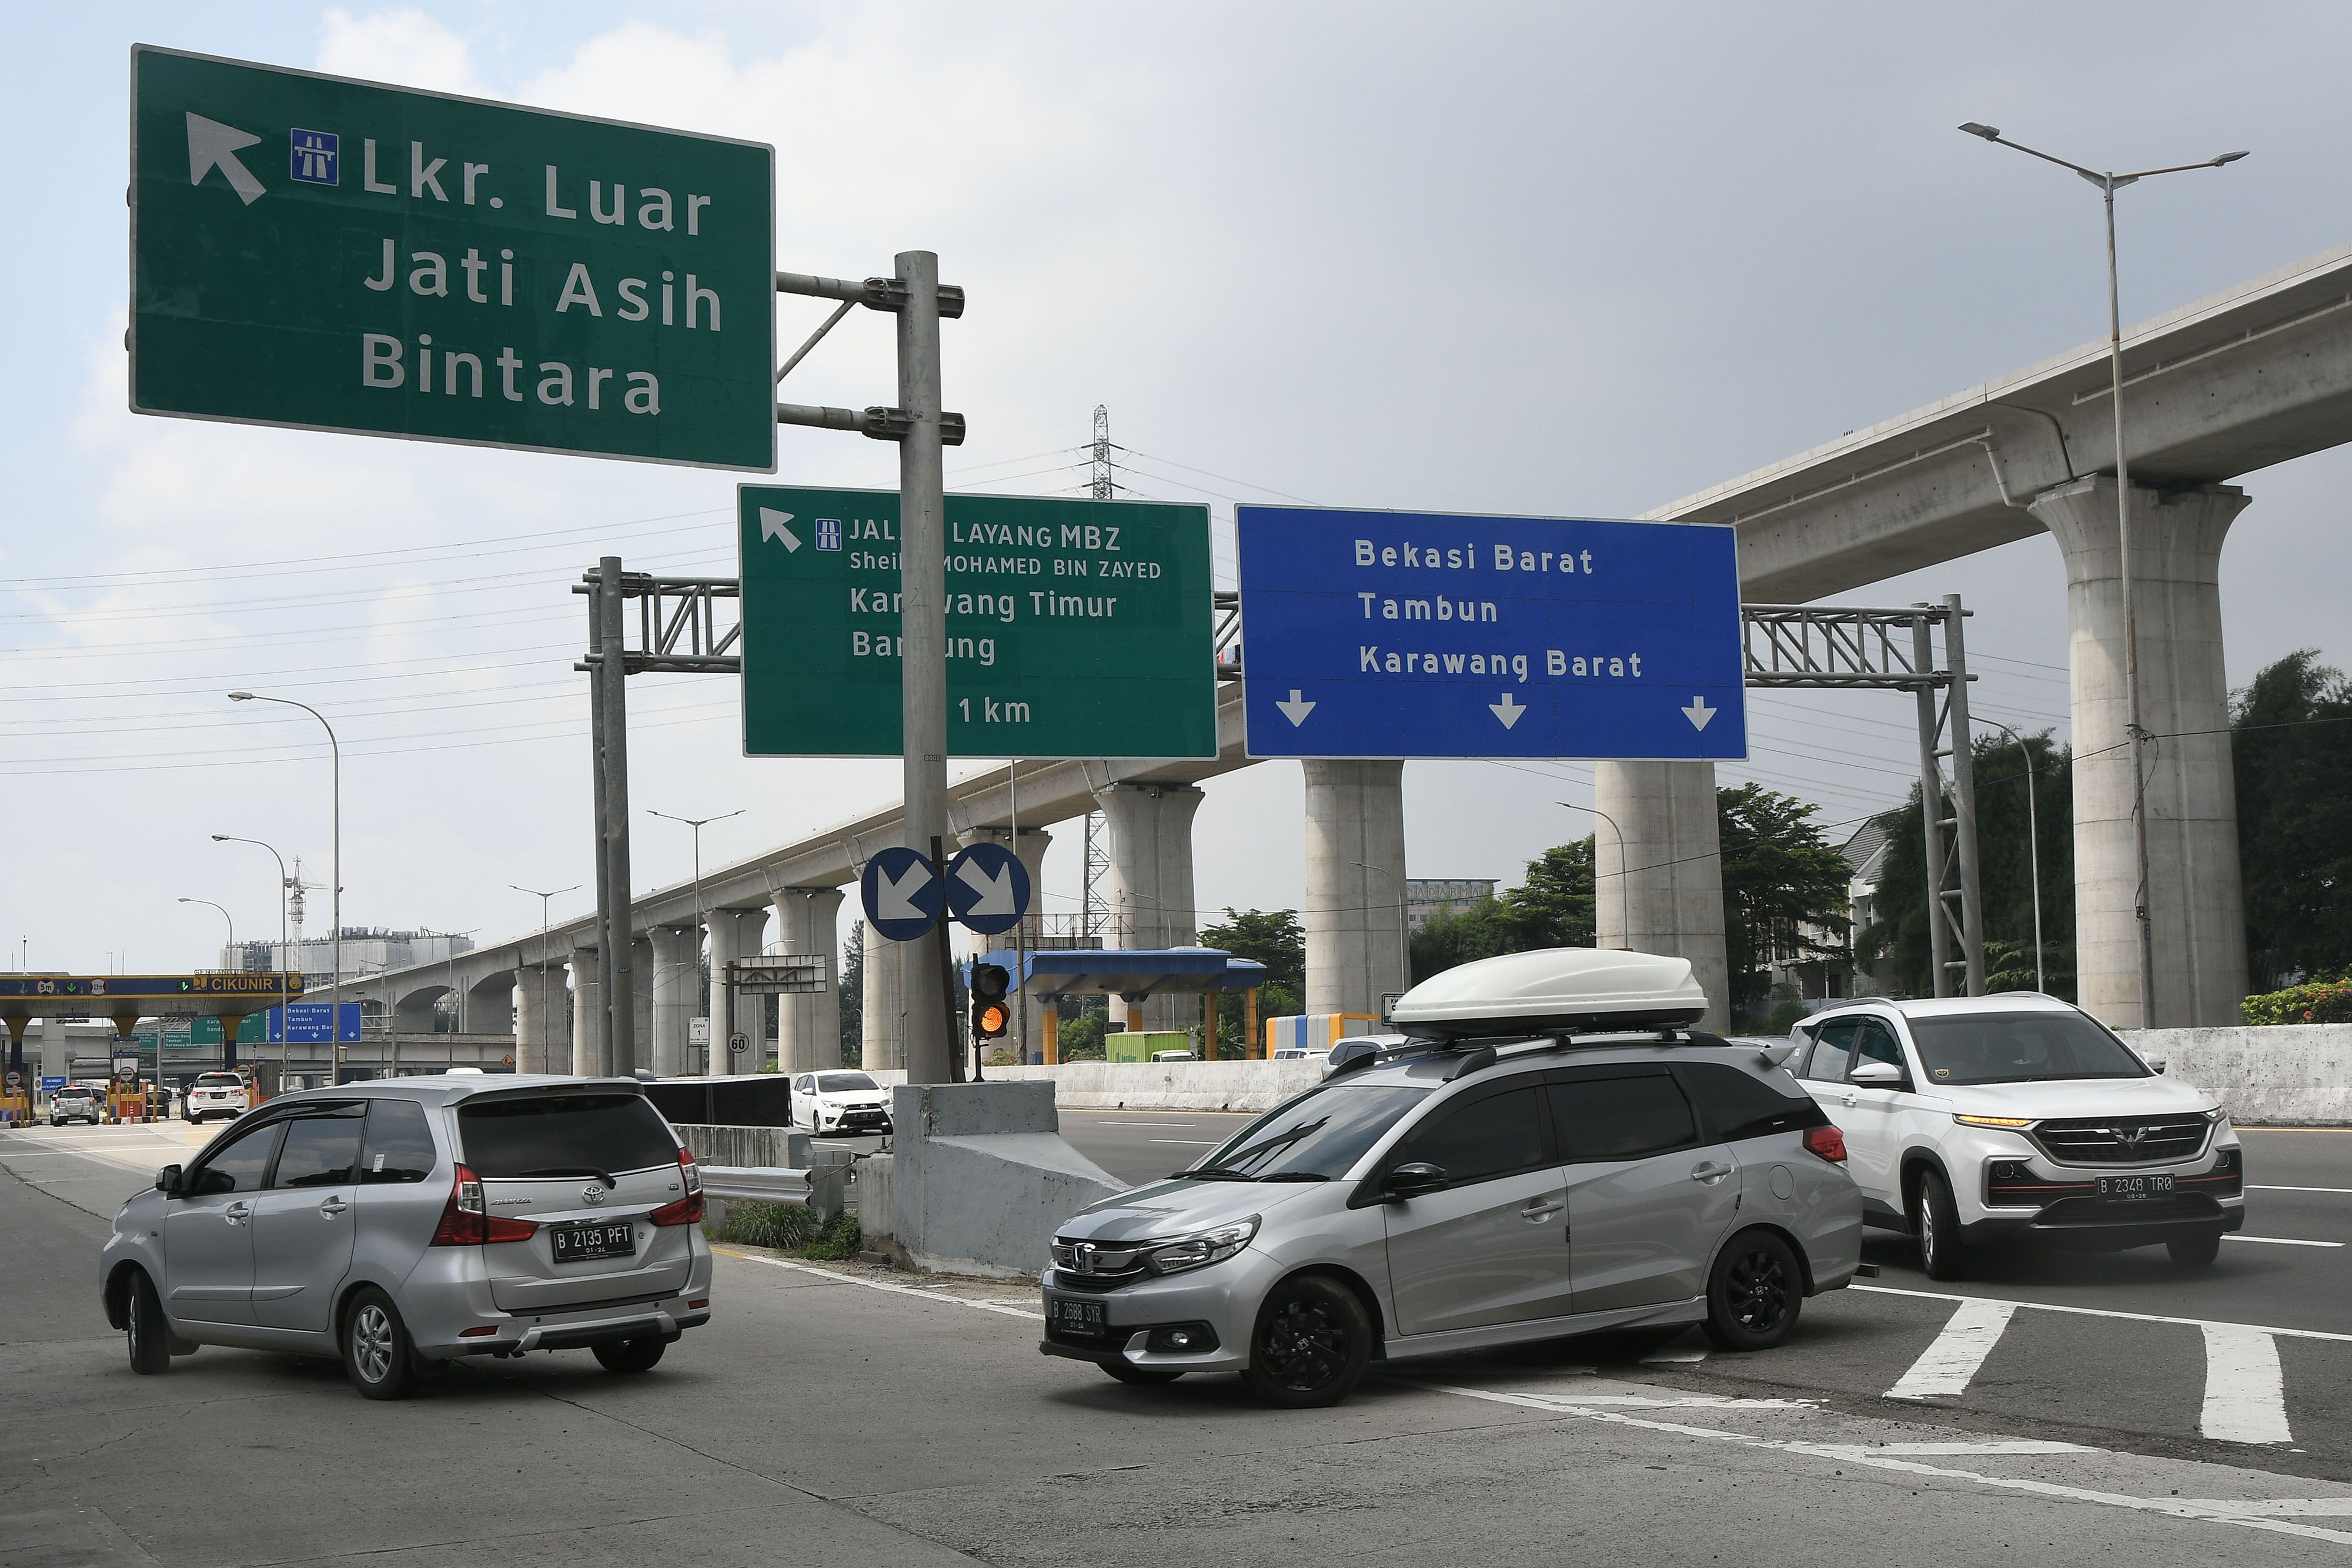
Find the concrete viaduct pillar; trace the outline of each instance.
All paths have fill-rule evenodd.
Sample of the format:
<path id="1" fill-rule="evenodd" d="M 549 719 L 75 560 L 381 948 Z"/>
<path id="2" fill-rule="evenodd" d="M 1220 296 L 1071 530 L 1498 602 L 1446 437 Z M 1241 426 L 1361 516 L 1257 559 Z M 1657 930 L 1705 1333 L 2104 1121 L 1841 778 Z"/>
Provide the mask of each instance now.
<path id="1" fill-rule="evenodd" d="M 1406 946 L 1402 932 L 1406 874 L 1401 761 L 1306 760 L 1305 770 L 1306 864 L 1305 869 L 1306 1008 L 1308 1012 L 1381 1013 L 1383 997 L 1408 989 Z"/>
<path id="2" fill-rule="evenodd" d="M 2243 900 L 2218 582 L 2218 561 L 2225 533 L 2249 498 L 2237 487 L 2214 486 L 2171 493 L 2135 486 L 2131 497 L 2139 700 L 2145 739 L 2138 747 L 2146 791 L 2155 1017 L 2143 1019 L 2138 986 L 2137 862 L 2132 811 L 2132 754 L 2125 698 L 2120 549 L 2115 479 L 2098 476 L 2046 491 L 2031 507 L 2059 544 L 2068 576 L 2078 994 L 2085 1009 L 2115 1029 L 2213 1026 L 2240 1023 L 2247 975 Z"/>
<path id="3" fill-rule="evenodd" d="M 602 1000 L 597 976 L 597 949 L 584 946 L 573 948 L 570 965 L 572 1020 L 571 1071 L 577 1076 L 601 1076 L 608 1071 L 604 1044 Z"/>
<path id="4" fill-rule="evenodd" d="M 1701 1028 L 1718 1031 L 1729 1027 L 1729 988 L 1714 764 L 1710 762 L 1600 762 L 1595 765 L 1595 808 L 1612 821 L 1595 826 L 1597 946 L 1682 956 L 1689 960 L 1710 1004 Z"/>
<path id="5" fill-rule="evenodd" d="M 569 1002 L 561 965 L 527 965 L 515 969 L 516 1071 L 533 1073 L 562 1073 L 570 1071 Z"/>
<path id="6" fill-rule="evenodd" d="M 1053 837 L 1045 828 L 1024 827 L 1016 834 L 1008 827 L 976 827 L 967 836 L 967 842 L 986 841 L 1012 849 L 1028 873 L 1032 891 L 1031 904 L 1022 922 L 1022 939 L 1031 951 L 1038 946 L 1043 927 L 1042 862 Z M 1037 1007 L 1030 997 L 1021 994 L 1014 998 L 1013 1020 L 1005 1040 L 1017 1049 L 1026 1042 L 1024 1060 L 1034 1064 L 1043 1062 L 1042 1037 Z M 1013 932 L 981 940 L 985 948 L 1011 948 L 1016 944 Z"/>
<path id="7" fill-rule="evenodd" d="M 1204 794 L 1189 784 L 1116 784 L 1095 793 L 1109 833 L 1109 873 L 1104 896 L 1112 918 L 1113 940 L 1119 948 L 1148 949 L 1190 946 L 1198 943 L 1191 825 Z M 1192 1019 L 1197 999 L 1153 997 L 1126 1009 L 1129 1029 L 1178 1029 Z"/>
<path id="8" fill-rule="evenodd" d="M 691 925 L 654 927 L 650 934 L 653 949 L 652 988 L 652 1071 L 666 1078 L 688 1072 L 688 1024 L 696 1014 L 700 944 L 698 928 Z"/>
<path id="9" fill-rule="evenodd" d="M 843 890 L 831 887 L 788 887 L 775 894 L 772 905 L 775 923 L 774 950 L 781 954 L 817 955 L 824 957 L 825 991 L 812 995 L 788 995 L 778 998 L 778 1071 L 792 1074 L 840 1066 L 841 1004 L 837 931 Z"/>
<path id="10" fill-rule="evenodd" d="M 861 1025 L 863 1067 L 872 1071 L 894 1070 L 905 1067 L 904 1040 L 905 987 L 904 967 L 909 945 L 886 939 L 869 925 L 865 932 Z"/>
<path id="11" fill-rule="evenodd" d="M 710 1051 L 707 1071 L 713 1072 L 756 1071 L 765 1050 L 765 998 L 755 996 L 740 998 L 732 1029 L 750 1037 L 751 1048 L 741 1059 L 731 1056 L 728 1048 L 728 1002 L 725 965 L 730 960 L 757 956 L 763 949 L 768 912 L 764 907 L 710 910 L 707 915 L 709 970 L 708 1011 L 710 1021 Z"/>

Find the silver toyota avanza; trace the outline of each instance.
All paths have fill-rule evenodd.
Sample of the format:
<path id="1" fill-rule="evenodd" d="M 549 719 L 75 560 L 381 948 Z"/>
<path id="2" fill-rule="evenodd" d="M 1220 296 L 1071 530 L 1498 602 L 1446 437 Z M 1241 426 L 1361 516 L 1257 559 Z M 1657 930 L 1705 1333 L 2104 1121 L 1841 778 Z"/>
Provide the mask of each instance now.
<path id="1" fill-rule="evenodd" d="M 1238 1372 L 1265 1399 L 1289 1407 L 1328 1404 L 1345 1396 L 1372 1363 L 1624 1327 L 1700 1323 L 1720 1346 L 1761 1350 L 1789 1334 L 1806 1296 L 1847 1285 L 1858 1268 L 1863 1210 L 1837 1129 L 1767 1051 L 1689 1030 L 1706 1005 L 1685 959 L 1627 953 L 1558 948 L 1483 960 L 1443 973 L 1406 994 L 1393 1011 L 1405 1042 L 1335 1051 L 1329 1075 L 1174 1176 L 1092 1206 L 1060 1227 L 1043 1281 L 1045 1354 L 1093 1361 L 1127 1384 L 1163 1384 L 1191 1372 Z"/>
<path id="2" fill-rule="evenodd" d="M 700 1228 L 704 1202 L 692 1156 L 633 1082 L 502 1075 L 404 1078 L 286 1094 L 237 1120 L 188 1165 L 163 1166 L 152 1187 L 124 1203 L 100 1254 L 100 1284 L 109 1322 L 126 1333 L 132 1369 L 155 1375 L 203 1344 L 341 1357 L 352 1385 L 372 1399 L 406 1395 L 421 1369 L 461 1356 L 586 1347 L 612 1372 L 650 1370 L 672 1341 L 709 1318 L 711 1256 Z"/>

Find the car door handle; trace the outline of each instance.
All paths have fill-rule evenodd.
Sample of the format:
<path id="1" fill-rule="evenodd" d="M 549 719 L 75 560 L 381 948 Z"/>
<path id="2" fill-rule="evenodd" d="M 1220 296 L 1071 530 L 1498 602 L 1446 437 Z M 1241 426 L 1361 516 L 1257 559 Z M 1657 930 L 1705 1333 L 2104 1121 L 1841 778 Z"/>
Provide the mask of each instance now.
<path id="1" fill-rule="evenodd" d="M 1703 1162 L 1692 1168 L 1690 1179 L 1705 1184 L 1711 1185 L 1733 1174 L 1734 1166 L 1717 1162 Z"/>
<path id="2" fill-rule="evenodd" d="M 1520 1211 L 1522 1219 L 1529 1223 L 1544 1223 L 1560 1212 L 1565 1207 L 1564 1201 L 1540 1198 L 1529 1202 Z"/>
<path id="3" fill-rule="evenodd" d="M 225 1207 L 223 1211 L 224 1218 L 231 1224 L 243 1224 L 250 1215 L 250 1208 L 248 1204 L 241 1200 Z"/>
<path id="4" fill-rule="evenodd" d="M 320 1205 L 319 1211 L 321 1216 L 331 1218 L 341 1215 L 348 1207 L 344 1201 L 338 1197 L 330 1197 Z"/>
<path id="5" fill-rule="evenodd" d="M 1858 1102 L 1858 1092 L 1849 1088 L 1843 1096 L 1843 1104 L 1849 1108 L 1855 1106 Z"/>

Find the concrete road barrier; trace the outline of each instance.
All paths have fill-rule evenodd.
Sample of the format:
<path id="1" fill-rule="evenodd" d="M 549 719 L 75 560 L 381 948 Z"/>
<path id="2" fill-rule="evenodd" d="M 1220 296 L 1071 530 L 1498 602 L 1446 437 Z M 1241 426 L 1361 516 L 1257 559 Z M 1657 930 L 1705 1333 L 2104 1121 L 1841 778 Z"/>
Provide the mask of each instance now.
<path id="1" fill-rule="evenodd" d="M 1056 1105 L 1063 1109 L 1091 1110 L 1131 1109 L 1255 1112 L 1269 1110 L 1321 1081 L 1318 1061 L 1291 1060 L 1138 1063 L 1088 1061 L 1047 1065 L 991 1067 L 985 1070 L 985 1082 L 1049 1082 L 1055 1085 Z M 885 1086 L 905 1083 L 903 1071 L 881 1071 L 871 1075 Z"/>
<path id="2" fill-rule="evenodd" d="M 2210 1092 L 2239 1124 L 2304 1125 L 2352 1124 L 2352 1024 L 2252 1026 L 2125 1031 L 2125 1038 L 2147 1059 L 2165 1061 L 2167 1075 Z"/>

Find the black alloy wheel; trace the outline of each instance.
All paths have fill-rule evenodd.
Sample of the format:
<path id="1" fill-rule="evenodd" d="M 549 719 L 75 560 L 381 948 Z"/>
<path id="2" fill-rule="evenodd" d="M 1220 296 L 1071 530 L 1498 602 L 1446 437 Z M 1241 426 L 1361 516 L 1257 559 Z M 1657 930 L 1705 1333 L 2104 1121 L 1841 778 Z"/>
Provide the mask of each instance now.
<path id="1" fill-rule="evenodd" d="M 127 1305 L 127 1341 L 130 1364 L 135 1374 L 152 1375 L 169 1372 L 172 1354 L 170 1335 L 155 1287 L 143 1270 L 134 1270 L 129 1283 Z"/>
<path id="2" fill-rule="evenodd" d="M 1961 1239 L 1957 1207 L 1948 1186 L 1938 1171 L 1923 1170 L 1915 1184 L 1911 1218 L 1914 1233 L 1917 1239 L 1922 1270 L 1930 1279 L 1947 1281 L 1961 1279 L 1965 1267 L 1965 1249 Z"/>
<path id="3" fill-rule="evenodd" d="M 1286 1408 L 1316 1407 L 1338 1403 L 1360 1383 L 1371 1351 L 1372 1331 L 1369 1315 L 1355 1293 L 1328 1276 L 1304 1275 L 1283 1281 L 1269 1292 L 1261 1307 L 1252 1339 L 1251 1361 L 1244 1378 L 1262 1399 Z"/>
<path id="4" fill-rule="evenodd" d="M 1791 1248 L 1778 1233 L 1759 1228 L 1741 1233 L 1722 1250 L 1711 1273 L 1706 1298 L 1707 1316 L 1702 1327 L 1709 1339 L 1723 1349 L 1747 1352 L 1770 1348 L 1785 1339 L 1799 1319 L 1803 1295 L 1803 1275 Z"/>

